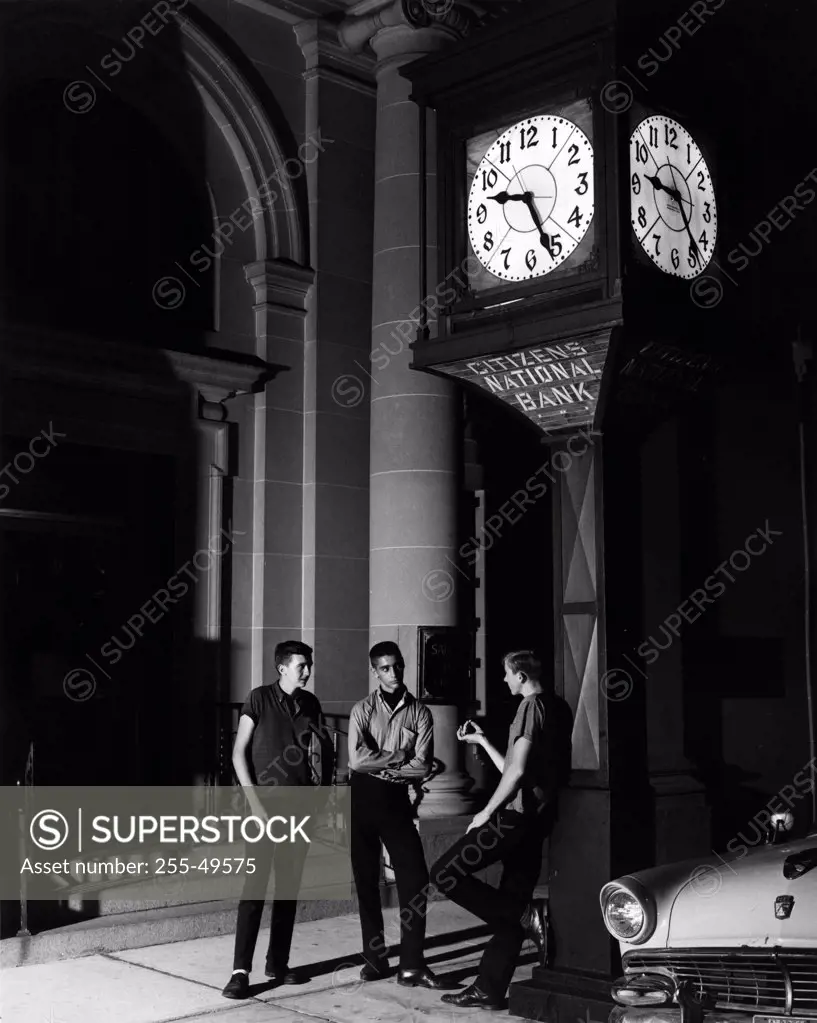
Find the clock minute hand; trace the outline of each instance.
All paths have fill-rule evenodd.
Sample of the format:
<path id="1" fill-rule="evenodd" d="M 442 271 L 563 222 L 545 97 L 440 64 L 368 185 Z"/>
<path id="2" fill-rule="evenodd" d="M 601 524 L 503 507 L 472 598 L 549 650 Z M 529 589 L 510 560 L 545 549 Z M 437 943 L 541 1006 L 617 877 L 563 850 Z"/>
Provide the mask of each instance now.
<path id="1" fill-rule="evenodd" d="M 678 199 L 678 203 L 684 225 L 690 240 L 690 250 L 693 254 L 697 262 L 701 264 L 701 259 L 698 247 L 691 232 L 690 226 L 679 195 Z"/>
<path id="2" fill-rule="evenodd" d="M 677 203 L 685 228 L 690 239 L 691 250 L 696 260 L 700 263 L 700 257 L 698 248 L 690 229 L 689 223 L 683 205 L 684 201 L 679 192 L 676 188 L 664 185 L 657 176 L 645 175 L 646 180 L 657 190 L 663 190 Z"/>
<path id="3" fill-rule="evenodd" d="M 683 206 L 683 200 L 677 188 L 665 188 L 669 195 L 677 202 L 685 228 L 690 240 L 690 250 L 693 254 L 697 262 L 702 266 L 702 261 L 698 247 L 691 232 L 690 225 Z M 673 185 L 674 183 L 674 173 L 673 176 Z"/>
<path id="4" fill-rule="evenodd" d="M 555 258 L 551 249 L 549 236 L 544 231 L 541 219 L 535 207 L 532 193 L 526 192 L 523 197 L 536 227 L 539 233 L 540 241 L 552 259 Z"/>

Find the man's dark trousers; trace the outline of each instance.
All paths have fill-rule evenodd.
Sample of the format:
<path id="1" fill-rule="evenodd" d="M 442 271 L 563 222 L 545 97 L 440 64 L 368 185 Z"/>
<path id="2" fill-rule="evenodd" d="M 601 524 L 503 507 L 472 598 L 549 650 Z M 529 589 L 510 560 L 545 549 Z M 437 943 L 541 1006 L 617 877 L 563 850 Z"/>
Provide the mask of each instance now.
<path id="1" fill-rule="evenodd" d="M 530 901 L 541 871 L 543 842 L 553 825 L 556 806 L 549 806 L 537 817 L 529 818 L 512 811 L 502 811 L 492 816 L 486 824 L 467 833 L 439 858 L 430 871 L 431 882 L 451 900 L 485 921 L 494 931 L 480 962 L 477 985 L 484 993 L 497 1000 L 504 998 L 513 975 L 525 936 L 521 923 L 523 912 Z M 504 867 L 498 888 L 473 878 L 473 874 L 501 860 Z"/>
<path id="2" fill-rule="evenodd" d="M 423 949 L 426 925 L 426 889 L 428 876 L 421 840 L 413 822 L 413 812 L 407 786 L 382 780 L 360 773 L 353 773 L 350 782 L 352 790 L 350 846 L 353 872 L 358 898 L 365 963 L 380 969 L 386 969 L 387 958 L 383 934 L 383 919 L 379 884 L 382 841 L 388 851 L 395 874 L 401 914 L 400 968 L 419 969 L 424 966 Z"/>
<path id="3" fill-rule="evenodd" d="M 255 860 L 256 872 L 246 876 L 238 911 L 233 969 L 244 969 L 250 972 L 271 873 L 273 871 L 275 896 L 272 907 L 270 940 L 266 960 L 267 972 L 287 969 L 297 908 L 297 899 L 308 846 L 300 841 L 275 844 L 266 839 L 257 843 L 245 843 L 245 856 Z M 277 806 L 274 813 L 284 813 Z"/>

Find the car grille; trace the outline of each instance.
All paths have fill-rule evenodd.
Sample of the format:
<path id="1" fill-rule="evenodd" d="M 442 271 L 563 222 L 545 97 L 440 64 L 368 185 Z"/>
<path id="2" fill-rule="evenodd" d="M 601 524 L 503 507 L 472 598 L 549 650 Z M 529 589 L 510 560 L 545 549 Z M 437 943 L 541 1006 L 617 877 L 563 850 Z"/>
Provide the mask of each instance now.
<path id="1" fill-rule="evenodd" d="M 688 979 L 697 993 L 706 993 L 715 998 L 717 1008 L 754 1011 L 782 1015 L 817 1016 L 817 954 L 786 951 L 746 952 L 730 950 L 697 950 L 681 951 L 629 952 L 623 961 L 628 974 L 660 970 L 668 973 L 678 982 Z"/>

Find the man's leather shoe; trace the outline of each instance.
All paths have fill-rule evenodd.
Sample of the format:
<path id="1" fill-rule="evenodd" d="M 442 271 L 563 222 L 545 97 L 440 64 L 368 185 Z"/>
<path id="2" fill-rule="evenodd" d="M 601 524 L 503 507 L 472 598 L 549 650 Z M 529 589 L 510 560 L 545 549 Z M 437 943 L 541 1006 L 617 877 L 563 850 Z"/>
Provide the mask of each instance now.
<path id="1" fill-rule="evenodd" d="M 463 990 L 452 994 L 443 995 L 441 1000 L 445 1003 L 460 1007 L 491 1009 L 501 1009 L 505 1006 L 502 1001 L 494 998 L 482 991 L 475 983 L 474 984 Z"/>
<path id="2" fill-rule="evenodd" d="M 303 974 L 288 967 L 284 969 L 272 969 L 267 966 L 266 973 L 267 978 L 273 983 L 280 985 L 295 985 L 305 983 L 307 979 Z"/>
<path id="3" fill-rule="evenodd" d="M 541 899 L 536 899 L 529 904 L 522 916 L 521 923 L 526 937 L 537 945 L 541 954 L 545 952 L 547 940 L 546 925 L 544 913 L 545 909 L 545 901 Z"/>
<path id="4" fill-rule="evenodd" d="M 420 987 L 436 990 L 448 990 L 458 986 L 433 974 L 429 968 L 425 967 L 421 969 L 399 969 L 397 981 L 401 986 Z"/>
<path id="5" fill-rule="evenodd" d="M 222 991 L 222 995 L 227 998 L 234 999 L 245 999 L 249 997 L 249 978 L 247 974 L 240 972 L 232 975 L 230 980 Z"/>
<path id="6" fill-rule="evenodd" d="M 382 967 L 367 964 L 362 967 L 360 975 L 360 979 L 365 982 L 369 982 L 387 979 L 390 975 L 390 970 L 387 964 Z"/>

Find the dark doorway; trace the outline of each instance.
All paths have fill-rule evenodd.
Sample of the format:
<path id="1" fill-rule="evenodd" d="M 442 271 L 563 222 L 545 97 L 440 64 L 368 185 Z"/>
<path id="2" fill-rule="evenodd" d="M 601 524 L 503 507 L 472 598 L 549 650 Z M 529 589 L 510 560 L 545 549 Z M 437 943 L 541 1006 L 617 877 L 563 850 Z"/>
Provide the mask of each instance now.
<path id="1" fill-rule="evenodd" d="M 16 723 L 4 756 L 6 785 L 22 779 L 29 747 L 33 743 L 36 784 L 150 784 L 173 779 L 174 766 L 167 754 L 156 756 L 162 737 L 162 706 L 172 704 L 179 618 L 169 606 L 164 615 L 151 604 L 153 622 L 139 611 L 174 572 L 174 462 L 172 458 L 67 444 L 47 458 L 10 495 L 0 511 L 4 588 L 2 616 L 3 703 Z M 6 437 L 6 450 L 23 450 L 23 441 Z"/>

